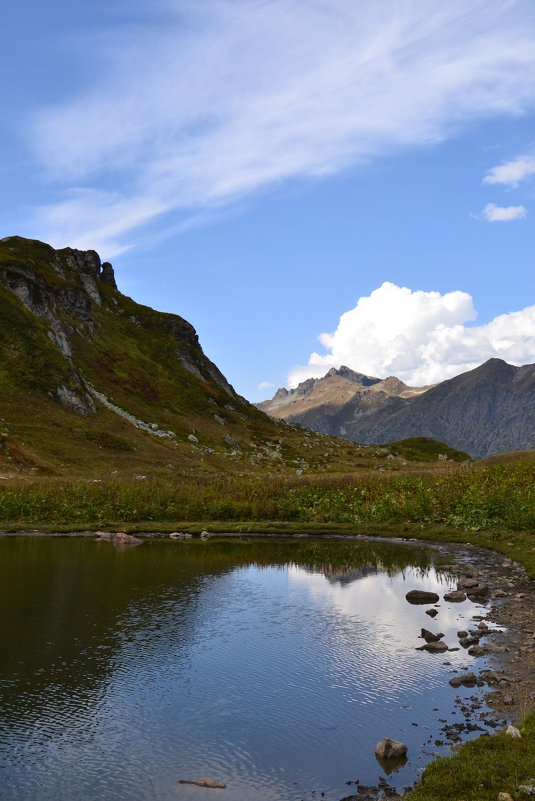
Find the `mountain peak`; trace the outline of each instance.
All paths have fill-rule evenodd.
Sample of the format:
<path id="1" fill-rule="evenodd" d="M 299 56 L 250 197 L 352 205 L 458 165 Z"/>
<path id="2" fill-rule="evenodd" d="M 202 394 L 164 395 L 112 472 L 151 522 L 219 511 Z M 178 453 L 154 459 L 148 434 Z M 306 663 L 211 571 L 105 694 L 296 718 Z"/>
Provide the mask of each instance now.
<path id="1" fill-rule="evenodd" d="M 375 377 L 371 377 L 353 370 L 345 365 L 341 365 L 338 369 L 333 367 L 328 371 L 324 377 L 324 379 L 337 376 L 347 379 L 364 387 L 371 386 L 380 382 L 382 380 Z"/>

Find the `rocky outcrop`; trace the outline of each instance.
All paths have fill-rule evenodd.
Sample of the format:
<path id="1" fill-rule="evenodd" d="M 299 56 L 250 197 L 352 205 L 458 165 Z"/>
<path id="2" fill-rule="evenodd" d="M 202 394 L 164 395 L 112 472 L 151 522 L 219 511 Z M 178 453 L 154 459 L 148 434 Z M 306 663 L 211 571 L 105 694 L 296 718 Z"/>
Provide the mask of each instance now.
<path id="1" fill-rule="evenodd" d="M 176 315 L 160 313 L 138 305 L 118 292 L 113 267 L 109 262 L 102 263 L 97 251 L 66 248 L 57 251 L 43 243 L 18 237 L 9 237 L 0 241 L 0 285 L 10 292 L 33 316 L 44 323 L 46 336 L 66 363 L 60 382 L 45 389 L 70 411 L 85 416 L 96 411 L 98 405 L 106 407 L 137 428 L 159 438 L 174 438 L 174 434 L 139 418 L 107 397 L 99 388 L 96 381 L 92 384 L 84 378 L 82 361 L 74 354 L 80 352 L 79 342 L 98 342 L 101 352 L 107 352 L 102 345 L 100 329 L 105 314 L 107 322 L 115 316 L 125 342 L 124 353 L 128 354 L 129 325 L 143 328 L 147 338 L 156 337 L 172 352 L 174 342 L 177 367 L 183 367 L 205 386 L 205 391 L 214 384 L 222 388 L 229 397 L 236 399 L 236 394 L 221 372 L 203 353 L 195 329 L 184 319 Z M 167 368 L 173 370 L 172 362 Z"/>
<path id="2" fill-rule="evenodd" d="M 117 289 L 117 286 L 112 265 L 108 262 L 104 262 L 101 267 L 100 275 L 100 279 L 101 283 L 105 284 L 112 287 L 113 289 Z"/>

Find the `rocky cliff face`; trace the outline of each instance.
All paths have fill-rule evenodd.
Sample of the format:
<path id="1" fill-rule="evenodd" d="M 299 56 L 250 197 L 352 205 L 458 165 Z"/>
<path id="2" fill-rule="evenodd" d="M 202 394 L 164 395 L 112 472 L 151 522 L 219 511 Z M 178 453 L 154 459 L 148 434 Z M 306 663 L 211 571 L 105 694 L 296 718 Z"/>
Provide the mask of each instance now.
<path id="1" fill-rule="evenodd" d="M 380 444 L 415 437 L 430 437 L 478 457 L 515 450 L 535 449 L 535 364 L 516 367 L 497 359 L 491 359 L 480 367 L 430 388 L 411 388 L 394 378 L 382 380 L 370 379 L 373 383 L 367 385 L 352 378 L 353 390 L 347 386 L 346 368 L 328 373 L 324 378 L 307 385 L 306 391 L 292 390 L 285 396 L 279 391 L 273 400 L 258 405 L 268 413 L 322 432 L 340 436 L 364 444 Z"/>
<path id="2" fill-rule="evenodd" d="M 123 296 L 118 292 L 113 267 L 108 261 L 102 264 L 99 255 L 93 250 L 84 251 L 68 248 L 56 250 L 46 244 L 17 237 L 0 239 L 0 284 L 21 302 L 30 313 L 44 324 L 48 338 L 64 361 L 63 381 L 56 386 L 48 388 L 64 406 L 84 416 L 95 412 L 94 400 L 98 392 L 84 375 L 81 359 L 76 357 L 74 352 L 82 340 L 91 341 L 99 338 L 99 316 L 102 312 L 124 316 Z M 177 361 L 199 379 L 218 384 L 230 398 L 235 398 L 235 393 L 217 367 L 203 355 L 194 327 L 178 316 L 161 314 L 157 320 L 159 329 L 172 337 L 175 344 Z M 144 313 L 130 316 L 130 321 L 139 328 L 152 328 L 155 321 L 154 312 L 146 319 Z"/>

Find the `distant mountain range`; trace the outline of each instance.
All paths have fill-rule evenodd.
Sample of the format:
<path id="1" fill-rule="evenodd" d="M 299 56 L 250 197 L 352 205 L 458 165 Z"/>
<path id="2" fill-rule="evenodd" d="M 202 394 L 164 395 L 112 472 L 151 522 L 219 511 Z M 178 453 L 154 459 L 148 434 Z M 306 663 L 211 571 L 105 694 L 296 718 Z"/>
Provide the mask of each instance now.
<path id="1" fill-rule="evenodd" d="M 535 365 L 513 366 L 499 359 L 491 359 L 477 368 L 430 387 L 410 387 L 394 377 L 381 379 L 364 375 L 343 366 L 339 370 L 332 368 L 322 379 L 308 379 L 292 390 L 279 389 L 273 399 L 259 403 L 258 407 L 270 415 L 321 432 L 343 437 L 362 444 L 380 444 L 413 437 L 429 437 L 442 441 L 475 457 L 481 457 L 516 450 L 535 449 Z"/>

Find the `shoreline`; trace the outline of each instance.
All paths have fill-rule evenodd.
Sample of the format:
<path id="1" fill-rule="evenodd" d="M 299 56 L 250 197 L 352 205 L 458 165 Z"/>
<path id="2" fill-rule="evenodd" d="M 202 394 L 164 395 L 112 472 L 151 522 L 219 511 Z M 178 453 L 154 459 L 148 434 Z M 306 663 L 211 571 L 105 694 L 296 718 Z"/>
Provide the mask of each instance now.
<path id="1" fill-rule="evenodd" d="M 480 682 L 484 680 L 488 687 L 484 699 L 492 710 L 513 722 L 520 723 L 525 716 L 535 709 L 535 671 L 529 663 L 535 664 L 535 584 L 521 563 L 505 556 L 500 552 L 469 543 L 459 543 L 412 537 L 375 534 L 323 532 L 270 531 L 207 531 L 184 534 L 180 532 L 150 531 L 135 531 L 135 537 L 141 539 L 171 539 L 175 542 L 196 540 L 207 541 L 214 539 L 261 539 L 382 542 L 411 546 L 418 544 L 458 560 L 450 566 L 452 573 L 458 570 L 460 577 L 476 577 L 489 586 L 489 592 L 484 601 L 482 618 L 499 627 L 482 633 L 482 653 L 475 657 L 467 655 L 468 672 L 474 672 Z M 36 529 L 17 531 L 0 531 L 0 538 L 22 537 L 111 539 L 117 533 L 92 530 L 55 532 Z M 490 669 L 484 668 L 479 676 L 477 660 L 483 656 L 491 665 Z M 473 560 L 479 552 L 483 558 L 479 562 Z M 491 681 L 486 681 L 485 674 L 491 673 Z M 496 589 L 501 597 L 492 597 Z"/>

